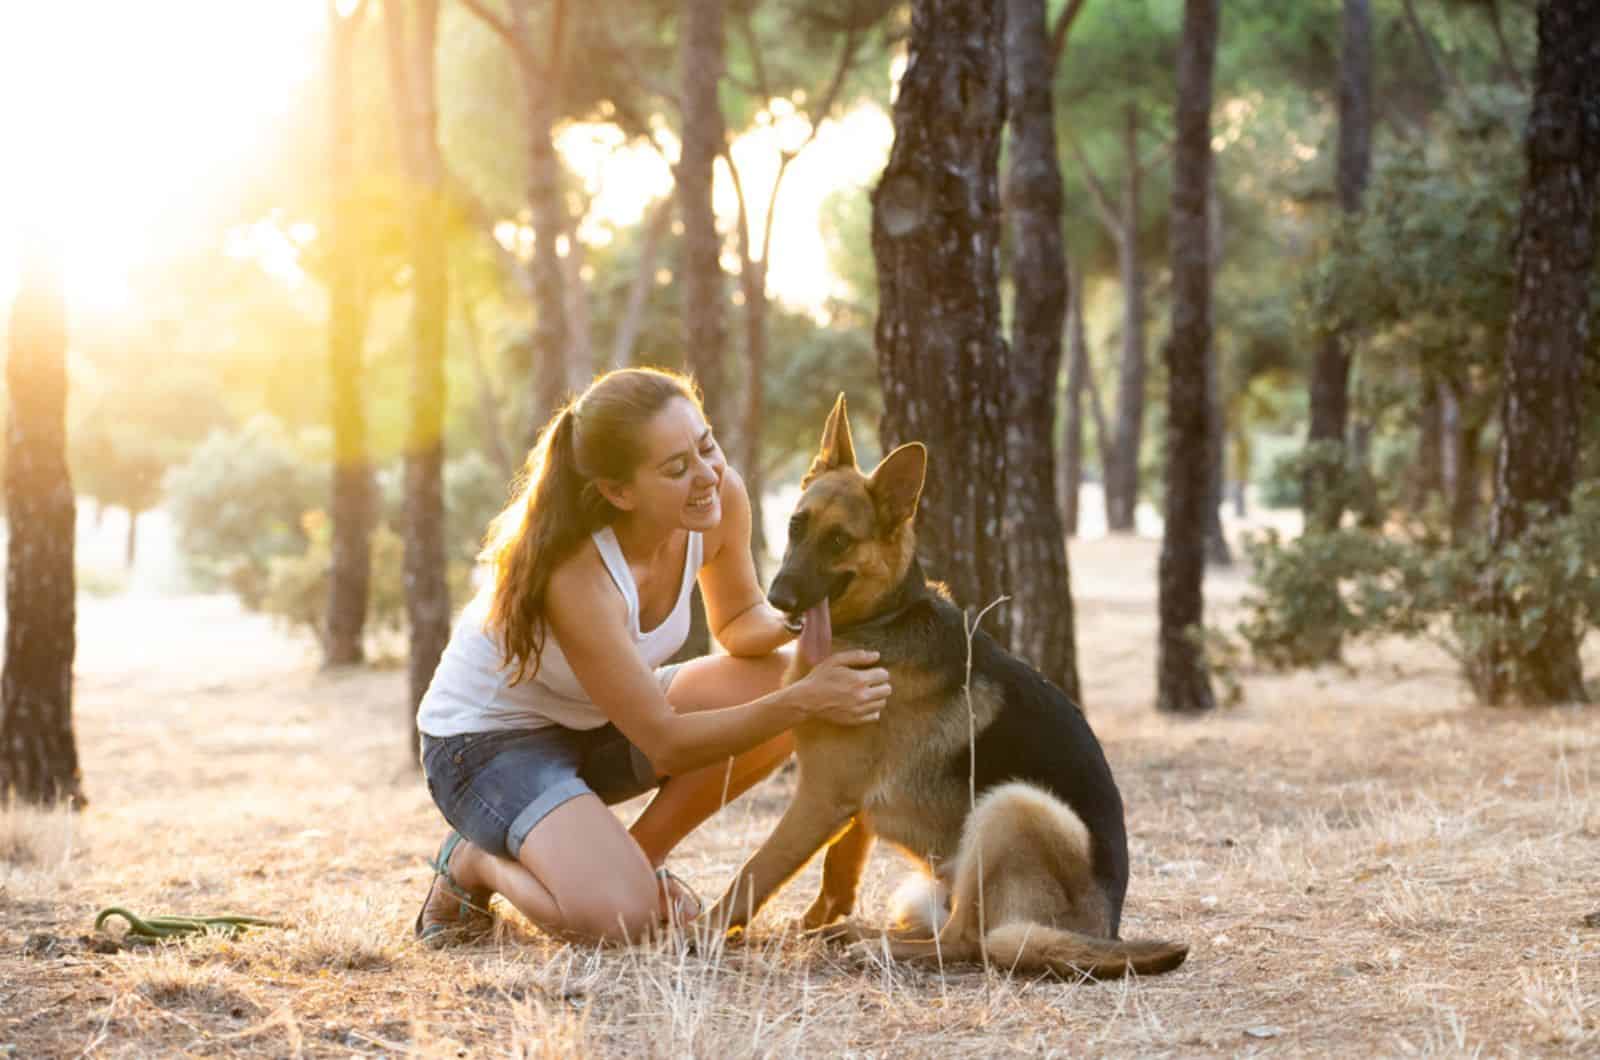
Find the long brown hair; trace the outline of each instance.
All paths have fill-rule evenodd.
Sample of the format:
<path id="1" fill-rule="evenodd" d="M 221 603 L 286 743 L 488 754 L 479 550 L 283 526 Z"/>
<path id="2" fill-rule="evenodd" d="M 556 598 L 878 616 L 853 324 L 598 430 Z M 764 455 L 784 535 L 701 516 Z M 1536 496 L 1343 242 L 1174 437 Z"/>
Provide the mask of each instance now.
<path id="1" fill-rule="evenodd" d="M 493 595 L 485 627 L 500 638 L 512 685 L 538 674 L 547 635 L 547 595 L 551 574 L 593 531 L 614 521 L 619 513 L 597 489 L 596 479 L 628 481 L 645 457 L 640 429 L 675 397 L 700 405 L 698 392 L 691 378 L 659 368 L 628 368 L 605 373 L 559 411 L 541 431 L 526 460 L 511 502 L 490 523 L 479 559 L 494 563 Z"/>

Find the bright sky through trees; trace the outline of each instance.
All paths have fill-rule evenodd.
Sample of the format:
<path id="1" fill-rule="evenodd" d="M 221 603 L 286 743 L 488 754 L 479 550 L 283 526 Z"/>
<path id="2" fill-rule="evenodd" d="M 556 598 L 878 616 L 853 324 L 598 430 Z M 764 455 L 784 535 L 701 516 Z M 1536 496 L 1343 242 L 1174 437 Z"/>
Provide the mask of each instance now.
<path id="1" fill-rule="evenodd" d="M 324 0 L 55 0 L 0 4 L 0 120 L 12 160 L 0 170 L 0 305 L 14 288 L 18 239 L 24 225 L 35 223 L 51 233 L 66 262 L 69 300 L 74 313 L 111 314 L 130 309 L 129 279 L 142 267 L 217 225 L 223 202 L 266 161 L 260 156 L 274 124 L 284 121 L 302 83 L 324 62 Z M 775 239 L 779 248 L 769 276 L 773 294 L 795 305 L 816 307 L 833 290 L 817 214 L 826 195 L 843 183 L 869 183 L 881 168 L 892 132 L 886 114 L 860 108 L 826 129 L 786 174 Z M 599 198 L 582 238 L 605 241 L 607 226 L 635 224 L 647 203 L 671 189 L 663 162 L 647 149 L 624 150 L 592 130 L 572 129 L 561 140 L 566 159 Z M 774 145 L 804 138 L 803 120 L 781 114 L 737 141 L 735 148 L 759 232 L 776 160 Z M 716 208 L 731 232 L 736 208 L 731 182 L 720 172 Z M 280 272 L 285 254 L 263 263 Z"/>
<path id="2" fill-rule="evenodd" d="M 248 171 L 262 129 L 281 118 L 296 85 L 320 63 L 324 13 L 321 0 L 53 0 L 47 3 L 0 3 L 0 105 L 10 160 L 0 171 L 0 300 L 8 300 L 14 281 L 17 234 L 24 224 L 36 223 L 56 235 L 66 261 L 69 295 L 75 311 L 112 311 L 126 302 L 128 275 L 175 242 L 185 228 L 206 223 L 206 189 L 232 184 Z"/>

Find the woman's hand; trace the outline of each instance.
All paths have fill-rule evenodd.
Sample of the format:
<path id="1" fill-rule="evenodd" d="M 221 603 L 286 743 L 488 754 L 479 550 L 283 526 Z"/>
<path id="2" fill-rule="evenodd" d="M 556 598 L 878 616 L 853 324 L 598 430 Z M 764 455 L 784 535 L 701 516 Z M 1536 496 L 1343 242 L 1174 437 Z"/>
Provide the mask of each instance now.
<path id="1" fill-rule="evenodd" d="M 879 657 L 877 651 L 851 649 L 831 654 L 789 689 L 807 719 L 825 721 L 836 725 L 853 726 L 877 721 L 891 693 L 888 670 L 874 665 Z"/>

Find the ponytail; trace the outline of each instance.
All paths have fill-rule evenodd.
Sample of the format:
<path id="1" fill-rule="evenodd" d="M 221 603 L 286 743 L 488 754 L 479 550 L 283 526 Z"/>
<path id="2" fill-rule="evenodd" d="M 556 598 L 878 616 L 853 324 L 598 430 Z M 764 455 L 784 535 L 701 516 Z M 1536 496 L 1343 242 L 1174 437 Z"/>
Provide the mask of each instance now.
<path id="1" fill-rule="evenodd" d="M 545 616 L 549 579 L 556 564 L 571 553 L 589 531 L 583 515 L 586 482 L 577 467 L 573 441 L 576 415 L 568 404 L 544 427 L 526 460 L 513 501 L 490 524 L 480 558 L 494 564 L 494 592 L 486 625 L 499 633 L 506 667 L 510 670 L 512 685 L 538 673 L 547 635 Z"/>
<path id="2" fill-rule="evenodd" d="M 504 662 L 513 685 L 538 674 L 546 641 L 548 592 L 553 570 L 576 551 L 590 534 L 615 520 L 619 512 L 601 495 L 595 479 L 628 480 L 644 456 L 638 429 L 675 396 L 700 404 L 691 382 L 683 376 L 654 369 L 623 369 L 600 377 L 578 398 L 566 405 L 543 427 L 523 466 L 511 502 L 490 523 L 479 558 L 493 565 L 493 593 L 485 628 L 500 639 Z"/>

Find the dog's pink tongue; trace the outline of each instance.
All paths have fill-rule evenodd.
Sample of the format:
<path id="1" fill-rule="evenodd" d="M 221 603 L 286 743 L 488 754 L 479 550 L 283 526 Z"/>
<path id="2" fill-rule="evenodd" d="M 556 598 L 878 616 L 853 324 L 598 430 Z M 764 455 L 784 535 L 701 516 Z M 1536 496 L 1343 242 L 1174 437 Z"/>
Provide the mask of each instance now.
<path id="1" fill-rule="evenodd" d="M 802 630 L 799 640 L 799 651 L 801 659 L 809 666 L 816 666 L 831 654 L 831 621 L 828 601 L 825 597 L 821 602 L 804 612 Z"/>

